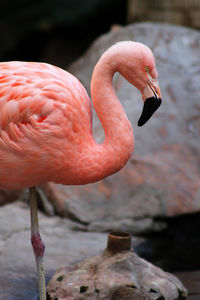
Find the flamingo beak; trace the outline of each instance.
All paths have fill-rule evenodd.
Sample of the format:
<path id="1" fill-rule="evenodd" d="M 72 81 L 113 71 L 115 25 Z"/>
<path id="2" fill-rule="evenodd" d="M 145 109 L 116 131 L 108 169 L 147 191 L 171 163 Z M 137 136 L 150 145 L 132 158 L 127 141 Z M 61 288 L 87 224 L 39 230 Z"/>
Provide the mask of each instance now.
<path id="1" fill-rule="evenodd" d="M 140 117 L 138 121 L 138 126 L 143 126 L 151 117 L 161 104 L 162 102 L 160 89 L 157 81 L 156 80 L 152 80 L 152 81 L 147 83 L 147 85 L 144 90 L 143 93 L 144 104 L 142 112 Z"/>

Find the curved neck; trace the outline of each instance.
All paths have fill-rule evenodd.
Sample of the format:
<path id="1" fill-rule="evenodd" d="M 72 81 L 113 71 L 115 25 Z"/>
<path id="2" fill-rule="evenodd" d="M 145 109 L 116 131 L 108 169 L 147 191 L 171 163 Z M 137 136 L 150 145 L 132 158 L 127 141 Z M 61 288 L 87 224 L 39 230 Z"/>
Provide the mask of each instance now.
<path id="1" fill-rule="evenodd" d="M 105 132 L 105 139 L 103 143 L 99 145 L 103 150 L 102 156 L 104 154 L 105 166 L 110 166 L 108 172 L 113 173 L 117 171 L 123 167 L 130 157 L 132 153 L 134 145 L 134 141 L 132 127 L 120 102 L 115 92 L 112 81 L 115 72 L 118 71 L 118 65 L 112 61 L 116 62 L 112 56 L 107 55 L 103 55 L 95 67 L 92 77 L 91 84 L 91 94 L 95 110 L 100 120 Z"/>

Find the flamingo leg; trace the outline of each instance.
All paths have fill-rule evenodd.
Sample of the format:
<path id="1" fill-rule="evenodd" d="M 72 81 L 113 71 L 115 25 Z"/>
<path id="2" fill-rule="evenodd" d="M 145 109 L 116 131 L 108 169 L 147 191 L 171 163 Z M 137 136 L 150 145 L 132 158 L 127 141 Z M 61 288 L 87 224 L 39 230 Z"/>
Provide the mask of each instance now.
<path id="1" fill-rule="evenodd" d="M 36 189 L 35 187 L 31 187 L 29 188 L 30 200 L 30 206 L 31 226 L 31 241 L 36 261 L 37 270 L 38 278 L 39 300 L 46 300 L 46 292 L 45 277 L 43 265 L 43 260 L 45 248 L 44 242 L 42 240 L 39 231 L 38 217 L 37 200 L 36 193 Z"/>

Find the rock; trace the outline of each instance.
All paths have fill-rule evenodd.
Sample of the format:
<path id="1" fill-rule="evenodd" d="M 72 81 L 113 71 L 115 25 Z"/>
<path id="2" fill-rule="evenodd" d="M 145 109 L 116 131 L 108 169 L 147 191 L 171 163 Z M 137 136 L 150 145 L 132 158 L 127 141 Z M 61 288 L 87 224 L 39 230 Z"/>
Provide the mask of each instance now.
<path id="1" fill-rule="evenodd" d="M 0 212 L 0 296 L 0 300 L 29 300 L 36 299 L 37 291 L 37 278 L 35 262 L 30 240 L 30 214 L 28 206 L 25 203 L 17 202 L 1 207 Z M 44 262 L 47 281 L 60 266 L 65 264 L 69 265 L 82 259 L 96 254 L 103 250 L 106 240 L 106 234 L 83 232 L 81 230 L 81 226 L 65 219 L 58 217 L 48 217 L 40 213 L 39 216 L 41 235 L 46 245 L 45 258 Z M 75 227 L 80 230 L 76 232 L 71 230 Z"/>
<path id="2" fill-rule="evenodd" d="M 136 126 L 136 122 L 140 114 L 142 107 L 141 97 L 136 89 L 123 79 L 120 75 L 116 74 L 114 82 L 115 88 L 133 126 L 135 138 L 135 150 L 127 165 L 118 173 L 97 183 L 84 186 L 71 187 L 51 184 L 46 187 L 46 191 L 59 214 L 77 221 L 84 226 L 85 230 L 96 231 L 122 230 L 137 234 L 161 230 L 167 226 L 165 222 L 157 221 L 156 217 L 168 217 L 200 211 L 200 158 L 199 154 L 200 144 L 200 127 L 199 118 L 200 114 L 199 95 L 200 67 L 200 32 L 191 29 L 163 24 L 141 23 L 124 27 L 104 35 L 94 42 L 86 54 L 70 67 L 69 71 L 80 79 L 89 92 L 89 87 L 92 71 L 101 54 L 110 46 L 118 41 L 130 39 L 144 43 L 152 49 L 155 55 L 156 62 L 162 94 L 163 103 L 152 119 L 142 128 Z M 94 113 L 94 134 L 98 142 L 102 141 L 104 137 L 103 131 L 96 115 Z"/>
<path id="3" fill-rule="evenodd" d="M 50 281 L 47 288 L 48 300 L 58 299 L 67 300 L 79 300 L 83 299 L 94 300 L 96 299 L 101 300 L 151 300 L 162 299 L 166 300 L 185 299 L 187 295 L 187 291 L 178 279 L 174 276 L 163 271 L 159 268 L 138 257 L 135 253 L 127 249 L 127 240 L 124 234 L 111 235 L 112 239 L 109 238 L 107 249 L 102 254 L 85 260 L 72 267 L 63 267 L 56 272 Z"/>

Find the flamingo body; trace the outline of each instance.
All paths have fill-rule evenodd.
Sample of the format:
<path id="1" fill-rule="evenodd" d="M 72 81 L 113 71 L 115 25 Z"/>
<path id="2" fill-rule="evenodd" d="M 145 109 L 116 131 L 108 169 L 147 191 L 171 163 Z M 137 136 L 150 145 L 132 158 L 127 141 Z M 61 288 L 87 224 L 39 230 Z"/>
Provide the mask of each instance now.
<path id="1" fill-rule="evenodd" d="M 43 182 L 50 181 L 64 182 L 65 184 L 76 183 L 71 172 L 71 177 L 61 181 L 63 168 L 70 170 L 70 165 L 73 164 L 73 171 L 75 168 L 76 162 L 85 143 L 90 143 L 92 135 L 92 116 L 90 100 L 84 88 L 78 80 L 69 73 L 61 69 L 51 65 L 43 63 L 23 62 L 9 62 L 5 63 L 0 63 L 0 167 L 0 184 L 1 188 L 14 189 L 36 185 Z"/>
<path id="2" fill-rule="evenodd" d="M 112 47 L 104 53 L 94 70 L 91 85 L 91 91 L 94 107 L 105 131 L 105 139 L 102 144 L 98 144 L 92 134 L 92 113 L 90 100 L 82 84 L 71 74 L 57 67 L 45 63 L 25 62 L 10 62 L 0 63 L 0 189 L 19 189 L 34 186 L 50 181 L 66 184 L 84 184 L 96 181 L 116 172 L 124 166 L 133 151 L 134 141 L 132 127 L 115 93 L 112 83 L 113 74 L 118 71 L 129 81 L 137 87 L 146 98 L 152 92 L 146 88 L 150 75 L 144 70 L 147 64 L 152 77 L 156 78 L 157 74 L 155 67 L 153 55 L 150 49 L 140 43 L 130 42 L 121 42 Z"/>

